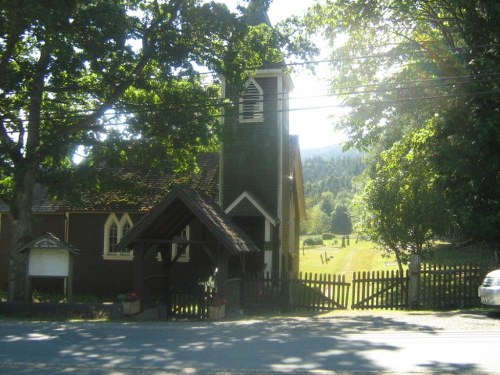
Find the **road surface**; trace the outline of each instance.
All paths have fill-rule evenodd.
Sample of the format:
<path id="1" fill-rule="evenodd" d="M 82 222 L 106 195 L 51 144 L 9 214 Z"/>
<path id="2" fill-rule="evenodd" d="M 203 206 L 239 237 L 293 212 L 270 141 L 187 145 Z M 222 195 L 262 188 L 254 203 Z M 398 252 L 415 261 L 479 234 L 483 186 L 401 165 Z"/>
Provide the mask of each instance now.
<path id="1" fill-rule="evenodd" d="M 246 319 L 218 322 L 116 322 L 109 323 L 75 322 L 31 322 L 6 320 L 0 321 L 0 374 L 192 374 L 329 373 L 453 373 L 500 374 L 500 315 L 481 312 L 409 313 L 396 312 L 378 313 L 369 312 L 357 313 L 338 312 L 327 316 Z"/>

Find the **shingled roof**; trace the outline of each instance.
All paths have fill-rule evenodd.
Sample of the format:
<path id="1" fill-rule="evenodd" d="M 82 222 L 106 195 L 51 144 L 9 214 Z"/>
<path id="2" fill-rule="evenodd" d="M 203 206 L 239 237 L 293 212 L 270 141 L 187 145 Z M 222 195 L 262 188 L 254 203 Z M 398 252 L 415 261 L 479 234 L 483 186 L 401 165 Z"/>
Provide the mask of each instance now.
<path id="1" fill-rule="evenodd" d="M 125 235 L 117 246 L 118 251 L 125 249 L 135 243 L 171 239 L 196 217 L 216 239 L 221 244 L 227 248 L 232 255 L 238 255 L 246 253 L 260 252 L 260 250 L 242 229 L 241 230 L 213 199 L 203 192 L 195 191 L 181 186 L 175 188 L 157 205 L 132 228 L 130 232 Z"/>
<path id="2" fill-rule="evenodd" d="M 155 170 L 143 170 L 139 168 L 131 168 L 117 173 L 117 177 L 124 181 L 123 188 L 102 192 L 82 192 L 81 205 L 68 205 L 71 209 L 87 211 L 112 210 L 125 210 L 148 211 L 153 207 L 174 187 L 180 185 L 204 192 L 215 199 L 218 195 L 219 165 L 219 154 L 206 154 L 198 155 L 197 162 L 198 172 L 189 174 L 178 174 L 173 171 L 160 173 Z"/>
<path id="3" fill-rule="evenodd" d="M 215 199 L 218 195 L 219 163 L 219 154 L 206 153 L 201 155 L 197 158 L 198 172 L 191 174 L 178 175 L 173 172 L 160 173 L 155 170 L 147 170 L 136 167 L 131 167 L 110 172 L 123 182 L 122 186 L 109 190 L 96 192 L 83 190 L 78 192 L 79 198 L 79 203 L 60 200 L 56 201 L 50 198 L 48 187 L 40 184 L 36 184 L 33 193 L 33 204 L 32 209 L 34 213 L 64 212 L 68 211 L 91 212 L 121 210 L 138 211 L 147 211 L 160 201 L 174 186 L 183 185 L 204 192 Z M 9 206 L 0 200 L 0 212 L 9 212 Z"/>

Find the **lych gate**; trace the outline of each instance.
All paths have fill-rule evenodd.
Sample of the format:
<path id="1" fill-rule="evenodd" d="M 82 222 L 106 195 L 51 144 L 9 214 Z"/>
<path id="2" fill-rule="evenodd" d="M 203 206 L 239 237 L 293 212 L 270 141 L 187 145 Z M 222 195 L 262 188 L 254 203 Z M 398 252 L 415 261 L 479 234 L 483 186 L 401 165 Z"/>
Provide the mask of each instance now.
<path id="1" fill-rule="evenodd" d="M 138 223 L 132 229 L 117 246 L 118 251 L 133 250 L 134 260 L 133 283 L 135 292 L 145 305 L 164 304 L 170 305 L 173 298 L 179 298 L 180 290 L 201 290 L 204 283 L 213 276 L 215 291 L 222 298 L 227 297 L 227 279 L 240 277 L 246 270 L 247 258 L 261 252 L 250 239 L 212 199 L 204 194 L 186 188 L 178 187 L 172 191 Z M 230 301 L 232 307 L 239 307 L 239 301 Z M 192 300 L 183 303 L 195 304 Z"/>

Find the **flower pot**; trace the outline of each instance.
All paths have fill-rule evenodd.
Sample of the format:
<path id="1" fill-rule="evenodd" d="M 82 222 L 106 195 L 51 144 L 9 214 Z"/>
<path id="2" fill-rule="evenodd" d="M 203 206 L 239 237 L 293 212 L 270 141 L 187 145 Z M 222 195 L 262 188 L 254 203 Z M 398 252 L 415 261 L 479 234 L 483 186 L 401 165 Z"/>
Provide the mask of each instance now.
<path id="1" fill-rule="evenodd" d="M 225 305 L 222 305 L 218 306 L 209 306 L 208 315 L 210 320 L 219 320 L 224 318 L 225 316 Z"/>
<path id="2" fill-rule="evenodd" d="M 131 315 L 138 314 L 140 311 L 140 302 L 139 300 L 131 302 L 132 301 L 124 301 L 122 302 L 123 310 L 124 315 Z"/>

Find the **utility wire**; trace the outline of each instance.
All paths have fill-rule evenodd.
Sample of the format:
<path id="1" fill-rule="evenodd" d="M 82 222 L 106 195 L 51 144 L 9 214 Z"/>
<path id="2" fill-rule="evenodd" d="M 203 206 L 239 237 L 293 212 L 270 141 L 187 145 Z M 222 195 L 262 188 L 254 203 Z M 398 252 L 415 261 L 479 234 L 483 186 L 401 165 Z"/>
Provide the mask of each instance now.
<path id="1" fill-rule="evenodd" d="M 274 101 L 278 102 L 286 100 L 290 101 L 345 96 L 354 96 L 377 93 L 381 94 L 385 93 L 389 94 L 408 90 L 436 88 L 442 88 L 453 85 L 472 84 L 496 83 L 500 82 L 500 73 L 494 73 L 492 74 L 484 74 L 440 77 L 428 79 L 360 85 L 342 86 L 334 86 L 329 89 L 324 89 L 324 91 L 330 91 L 331 93 L 315 95 L 280 97 L 275 98 Z M 178 102 L 168 105 L 164 103 L 149 105 L 141 105 L 133 112 L 141 114 L 153 113 L 168 110 L 176 110 L 188 108 L 192 110 L 198 110 L 214 108 L 215 109 L 237 107 L 239 104 L 227 103 L 223 98 L 213 98 L 206 101 L 193 102 Z M 82 118 L 90 114 L 92 111 L 82 109 L 70 111 L 66 110 L 64 116 L 56 116 L 55 119 Z M 128 113 L 118 109 L 113 109 L 109 113 L 105 113 L 101 118 L 110 118 L 127 114 Z M 43 115 L 49 115 L 58 113 L 54 111 L 46 111 Z M 473 78 L 483 78 L 479 80 L 469 80 Z M 341 91 L 349 88 L 351 91 L 343 92 Z M 356 89 L 371 88 L 373 89 L 359 90 Z M 13 122 L 8 119 L 3 119 L 7 122 Z M 419 83 L 427 83 L 429 84 L 415 85 Z M 129 102 L 124 104 L 132 106 Z M 257 99 L 256 104 L 261 103 Z"/>

